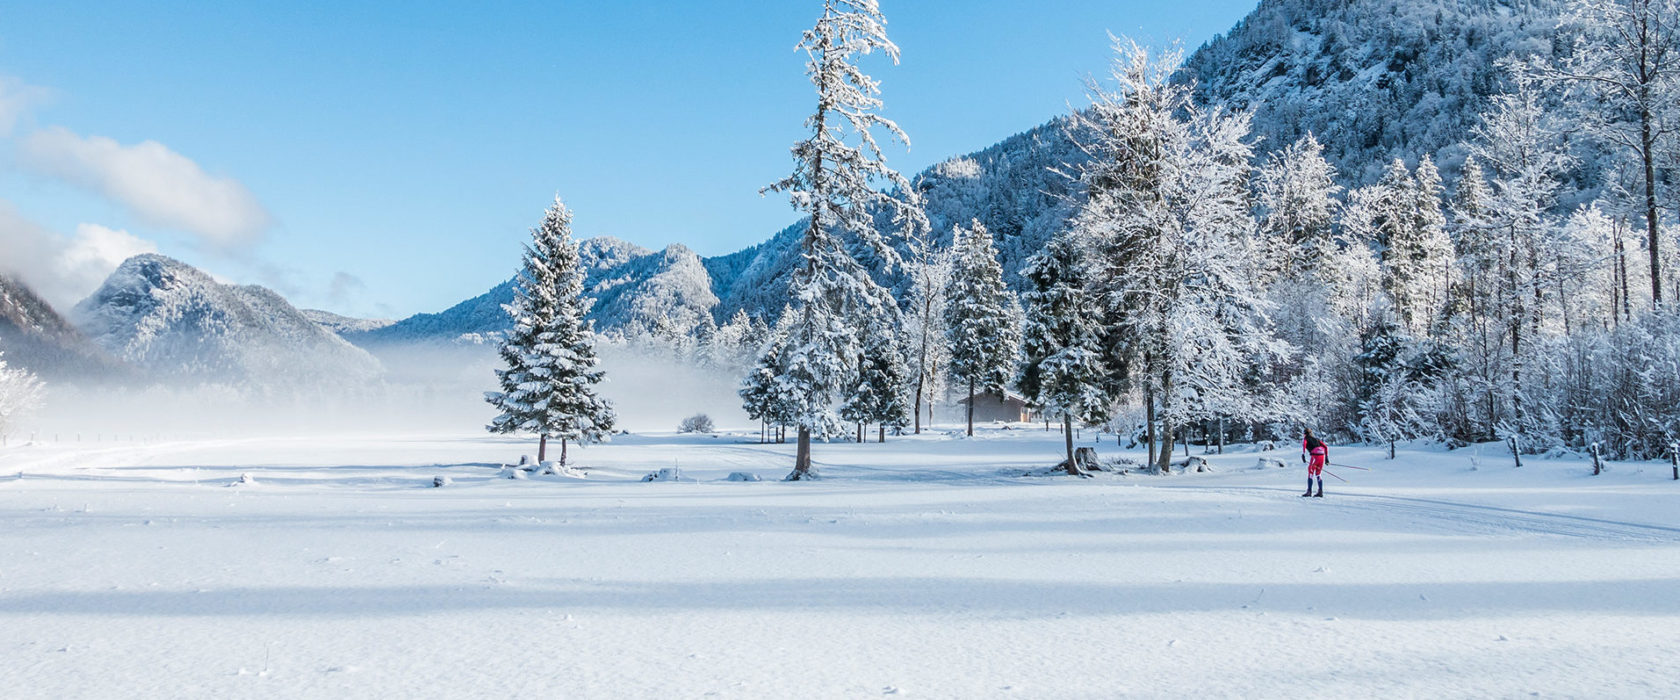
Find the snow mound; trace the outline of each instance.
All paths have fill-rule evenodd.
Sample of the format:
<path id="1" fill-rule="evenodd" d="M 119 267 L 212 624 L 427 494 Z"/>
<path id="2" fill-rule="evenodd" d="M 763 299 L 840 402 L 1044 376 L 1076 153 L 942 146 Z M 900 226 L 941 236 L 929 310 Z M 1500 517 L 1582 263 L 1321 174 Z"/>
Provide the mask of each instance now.
<path id="1" fill-rule="evenodd" d="M 763 480 L 759 475 L 745 472 L 732 472 L 726 478 L 727 481 L 734 482 L 759 482 Z"/>
<path id="2" fill-rule="evenodd" d="M 679 467 L 663 468 L 648 474 L 641 479 L 642 482 L 693 482 L 696 480 L 682 475 Z"/>

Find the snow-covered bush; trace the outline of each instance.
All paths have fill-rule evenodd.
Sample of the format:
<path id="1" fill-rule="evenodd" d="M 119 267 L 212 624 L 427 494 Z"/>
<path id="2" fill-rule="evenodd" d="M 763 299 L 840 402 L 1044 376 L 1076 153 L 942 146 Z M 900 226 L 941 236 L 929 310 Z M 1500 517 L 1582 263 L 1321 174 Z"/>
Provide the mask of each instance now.
<path id="1" fill-rule="evenodd" d="M 700 413 L 688 417 L 682 420 L 679 426 L 679 431 L 683 433 L 710 433 L 714 431 L 714 424 L 711 418 L 706 414 Z"/>

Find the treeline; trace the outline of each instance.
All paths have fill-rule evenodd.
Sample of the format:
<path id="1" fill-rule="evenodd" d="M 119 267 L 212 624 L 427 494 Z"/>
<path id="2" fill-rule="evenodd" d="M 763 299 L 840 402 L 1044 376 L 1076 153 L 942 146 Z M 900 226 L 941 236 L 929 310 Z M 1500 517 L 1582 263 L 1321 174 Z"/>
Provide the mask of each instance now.
<path id="1" fill-rule="evenodd" d="M 1088 85 L 1094 103 L 1068 121 L 1068 134 L 1086 157 L 1063 172 L 1080 190 L 1072 219 L 1022 270 L 1030 282 L 1023 298 L 1004 292 L 996 252 L 981 220 L 956 230 L 950 248 L 933 245 L 917 190 L 880 163 L 868 130 L 889 124 L 875 115 L 874 83 L 846 63 L 854 54 L 890 49 L 876 3 L 834 1 L 808 41 L 811 75 L 822 96 L 812 138 L 795 145 L 796 175 L 780 185 L 810 217 L 787 311 L 769 336 L 742 392 L 749 415 L 819 436 L 841 434 L 845 423 L 912 426 L 932 386 L 949 382 L 963 392 L 1018 390 L 1047 413 L 1087 425 L 1135 422 L 1163 467 L 1183 430 L 1234 440 L 1292 437 L 1303 427 L 1362 441 L 1436 440 L 1454 444 L 1512 438 L 1529 453 L 1599 444 L 1606 454 L 1629 458 L 1661 457 L 1680 435 L 1680 278 L 1674 274 L 1680 187 L 1675 187 L 1679 10 L 1672 0 L 1582 1 L 1558 35 L 1569 50 L 1502 61 L 1501 86 L 1464 140 L 1467 161 L 1455 181 L 1445 182 L 1428 155 L 1387 163 L 1377 183 L 1345 192 L 1311 132 L 1257 164 L 1248 112 L 1199 105 L 1178 75 L 1178 55 L 1158 56 L 1121 41 L 1110 80 Z M 1602 185 L 1598 200 L 1568 208 L 1559 203 L 1567 182 L 1589 168 Z M 868 270 L 901 269 L 903 291 L 891 299 Z M 883 228 L 909 244 L 883 246 Z M 867 187 L 871 180 L 893 185 L 886 195 Z"/>

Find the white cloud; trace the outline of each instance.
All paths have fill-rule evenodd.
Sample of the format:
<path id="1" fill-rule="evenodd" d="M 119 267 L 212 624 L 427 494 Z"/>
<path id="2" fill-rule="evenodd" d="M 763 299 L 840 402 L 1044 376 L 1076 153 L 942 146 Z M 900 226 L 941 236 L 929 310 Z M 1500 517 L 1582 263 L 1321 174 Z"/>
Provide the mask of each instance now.
<path id="1" fill-rule="evenodd" d="M 69 237 L 53 232 L 22 217 L 6 202 L 0 199 L 0 249 L 6 252 L 0 259 L 0 271 L 15 275 L 62 313 L 94 291 L 125 260 L 134 255 L 157 252 L 155 244 L 122 231 L 95 224 L 80 224 L 74 236 Z"/>
<path id="2" fill-rule="evenodd" d="M 28 85 L 14 78 L 0 76 L 0 136 L 9 135 L 24 114 L 47 99 L 50 94 L 50 90 Z"/>
<path id="3" fill-rule="evenodd" d="M 230 249 L 255 242 L 271 224 L 271 217 L 252 192 L 235 179 L 209 175 L 196 162 L 153 140 L 127 146 L 102 136 L 82 137 L 62 127 L 51 127 L 28 135 L 19 146 L 20 163 L 32 170 L 92 190 L 120 204 L 147 223 L 196 234 L 217 248 Z"/>

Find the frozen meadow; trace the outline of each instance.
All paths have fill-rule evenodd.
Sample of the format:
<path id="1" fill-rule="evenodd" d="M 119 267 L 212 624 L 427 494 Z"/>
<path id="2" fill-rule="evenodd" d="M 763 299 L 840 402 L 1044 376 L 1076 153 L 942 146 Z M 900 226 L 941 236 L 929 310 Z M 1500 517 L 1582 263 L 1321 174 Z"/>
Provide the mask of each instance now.
<path id="1" fill-rule="evenodd" d="M 1334 449 L 1333 460 L 1375 470 L 1334 470 L 1324 499 L 1300 499 L 1304 471 L 1289 448 L 1275 453 L 1288 467 L 1262 467 L 1249 446 L 1210 456 L 1211 472 L 1166 476 L 1104 474 L 1090 480 L 1022 476 L 1055 461 L 1060 435 L 1036 429 L 988 430 L 971 440 L 941 433 L 866 444 L 818 444 L 818 482 L 784 483 L 793 445 L 756 445 L 756 435 L 636 435 L 574 453 L 587 478 L 498 479 L 501 463 L 517 461 L 529 441 L 480 436 L 407 435 L 16 446 L 0 450 L 0 673 L 7 697 L 1070 697 L 1165 696 L 1672 697 L 1680 694 L 1680 486 L 1663 463 L 1619 463 L 1597 478 L 1581 459 L 1529 459 L 1519 470 L 1494 445 L 1457 451 Z M 642 483 L 645 473 L 677 466 L 683 481 Z M 730 472 L 757 473 L 764 482 L 726 482 Z M 1099 449 L 1105 459 L 1121 455 L 1110 436 Z"/>

